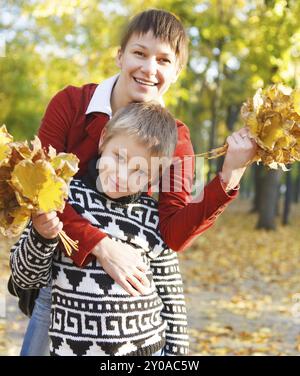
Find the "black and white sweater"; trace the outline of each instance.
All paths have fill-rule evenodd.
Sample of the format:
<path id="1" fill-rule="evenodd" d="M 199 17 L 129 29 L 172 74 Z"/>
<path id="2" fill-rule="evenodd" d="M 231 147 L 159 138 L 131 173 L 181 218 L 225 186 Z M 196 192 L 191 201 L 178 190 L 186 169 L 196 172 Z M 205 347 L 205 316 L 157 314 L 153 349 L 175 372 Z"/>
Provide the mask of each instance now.
<path id="1" fill-rule="evenodd" d="M 159 231 L 157 202 L 146 194 L 117 200 L 111 200 L 96 190 L 94 175 L 90 175 L 80 180 L 72 180 L 70 187 L 69 201 L 76 210 L 93 224 L 109 235 L 114 240 L 127 243 L 137 248 L 141 253 L 144 262 L 149 266 L 147 274 L 151 284 L 151 292 L 144 296 L 133 297 L 110 278 L 96 260 L 91 261 L 85 268 L 79 268 L 59 250 L 57 240 L 47 242 L 29 225 L 12 249 L 10 262 L 14 280 L 21 288 L 40 288 L 48 285 L 52 279 L 52 299 L 51 322 L 49 333 L 51 341 L 50 350 L 51 355 L 151 355 L 164 346 L 166 355 L 188 355 L 187 317 L 181 277 L 176 253 L 170 250 L 162 240 Z"/>

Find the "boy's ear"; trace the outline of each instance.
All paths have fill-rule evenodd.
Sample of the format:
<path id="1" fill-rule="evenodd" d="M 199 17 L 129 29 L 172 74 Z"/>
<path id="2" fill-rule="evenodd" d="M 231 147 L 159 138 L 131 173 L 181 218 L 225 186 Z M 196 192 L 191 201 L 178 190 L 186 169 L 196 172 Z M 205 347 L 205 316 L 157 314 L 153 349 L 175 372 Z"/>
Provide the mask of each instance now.
<path id="1" fill-rule="evenodd" d="M 105 137 L 106 131 L 106 130 L 105 126 L 103 130 L 102 130 L 98 146 L 98 151 L 102 150 L 101 149 L 101 147 L 103 143 Z"/>

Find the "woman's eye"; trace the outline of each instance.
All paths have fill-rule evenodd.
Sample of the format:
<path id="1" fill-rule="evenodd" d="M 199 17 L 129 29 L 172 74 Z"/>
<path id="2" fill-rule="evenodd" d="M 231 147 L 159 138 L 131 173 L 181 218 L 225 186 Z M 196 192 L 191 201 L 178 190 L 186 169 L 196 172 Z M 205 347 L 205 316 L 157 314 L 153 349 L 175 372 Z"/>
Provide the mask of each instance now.
<path id="1" fill-rule="evenodd" d="M 144 56 L 144 53 L 140 51 L 135 51 L 134 53 L 139 56 Z"/>

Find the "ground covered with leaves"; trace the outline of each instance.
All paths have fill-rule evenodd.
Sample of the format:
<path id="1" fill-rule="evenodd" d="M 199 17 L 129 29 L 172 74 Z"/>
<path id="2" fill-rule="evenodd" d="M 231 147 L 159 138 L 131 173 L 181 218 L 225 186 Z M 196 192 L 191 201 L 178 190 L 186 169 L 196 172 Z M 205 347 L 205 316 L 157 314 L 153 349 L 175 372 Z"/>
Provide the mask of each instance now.
<path id="1" fill-rule="evenodd" d="M 277 232 L 255 231 L 256 215 L 249 214 L 250 204 L 238 200 L 220 217 L 214 227 L 201 236 L 189 250 L 181 255 L 181 267 L 184 277 L 190 321 L 191 347 L 193 353 L 208 355 L 298 355 L 300 348 L 300 311 L 299 307 L 300 279 L 299 275 L 300 259 L 300 207 L 294 207 L 290 226 L 278 226 Z"/>
<path id="2" fill-rule="evenodd" d="M 237 201 L 230 206 L 213 227 L 200 236 L 190 248 L 180 255 L 180 263 L 185 285 L 191 341 L 191 354 L 206 355 L 298 355 L 300 350 L 300 280 L 299 274 L 300 262 L 300 206 L 294 206 L 290 226 L 279 226 L 275 232 L 255 231 L 256 215 L 248 214 L 250 207 L 248 202 Z M 0 254 L 1 269 L 0 284 L 0 304 L 6 304 L 6 317 L 0 318 L 0 355 L 18 355 L 27 321 L 18 309 L 15 299 L 6 294 L 6 282 L 9 274 L 7 245 L 2 242 Z"/>

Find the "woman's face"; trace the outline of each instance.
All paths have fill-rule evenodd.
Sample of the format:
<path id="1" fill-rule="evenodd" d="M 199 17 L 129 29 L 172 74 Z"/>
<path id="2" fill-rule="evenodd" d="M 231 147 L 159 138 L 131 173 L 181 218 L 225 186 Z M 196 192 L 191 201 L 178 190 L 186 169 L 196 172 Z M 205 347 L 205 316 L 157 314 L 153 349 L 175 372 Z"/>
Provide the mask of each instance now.
<path id="1" fill-rule="evenodd" d="M 123 51 L 119 51 L 117 59 L 117 64 L 121 70 L 117 85 L 118 97 L 123 99 L 123 105 L 134 102 L 146 102 L 152 100 L 159 100 L 168 89 L 173 82 L 175 82 L 178 76 L 178 62 L 175 53 L 169 44 L 154 37 L 151 31 L 142 35 L 135 34 L 132 35 Z"/>

